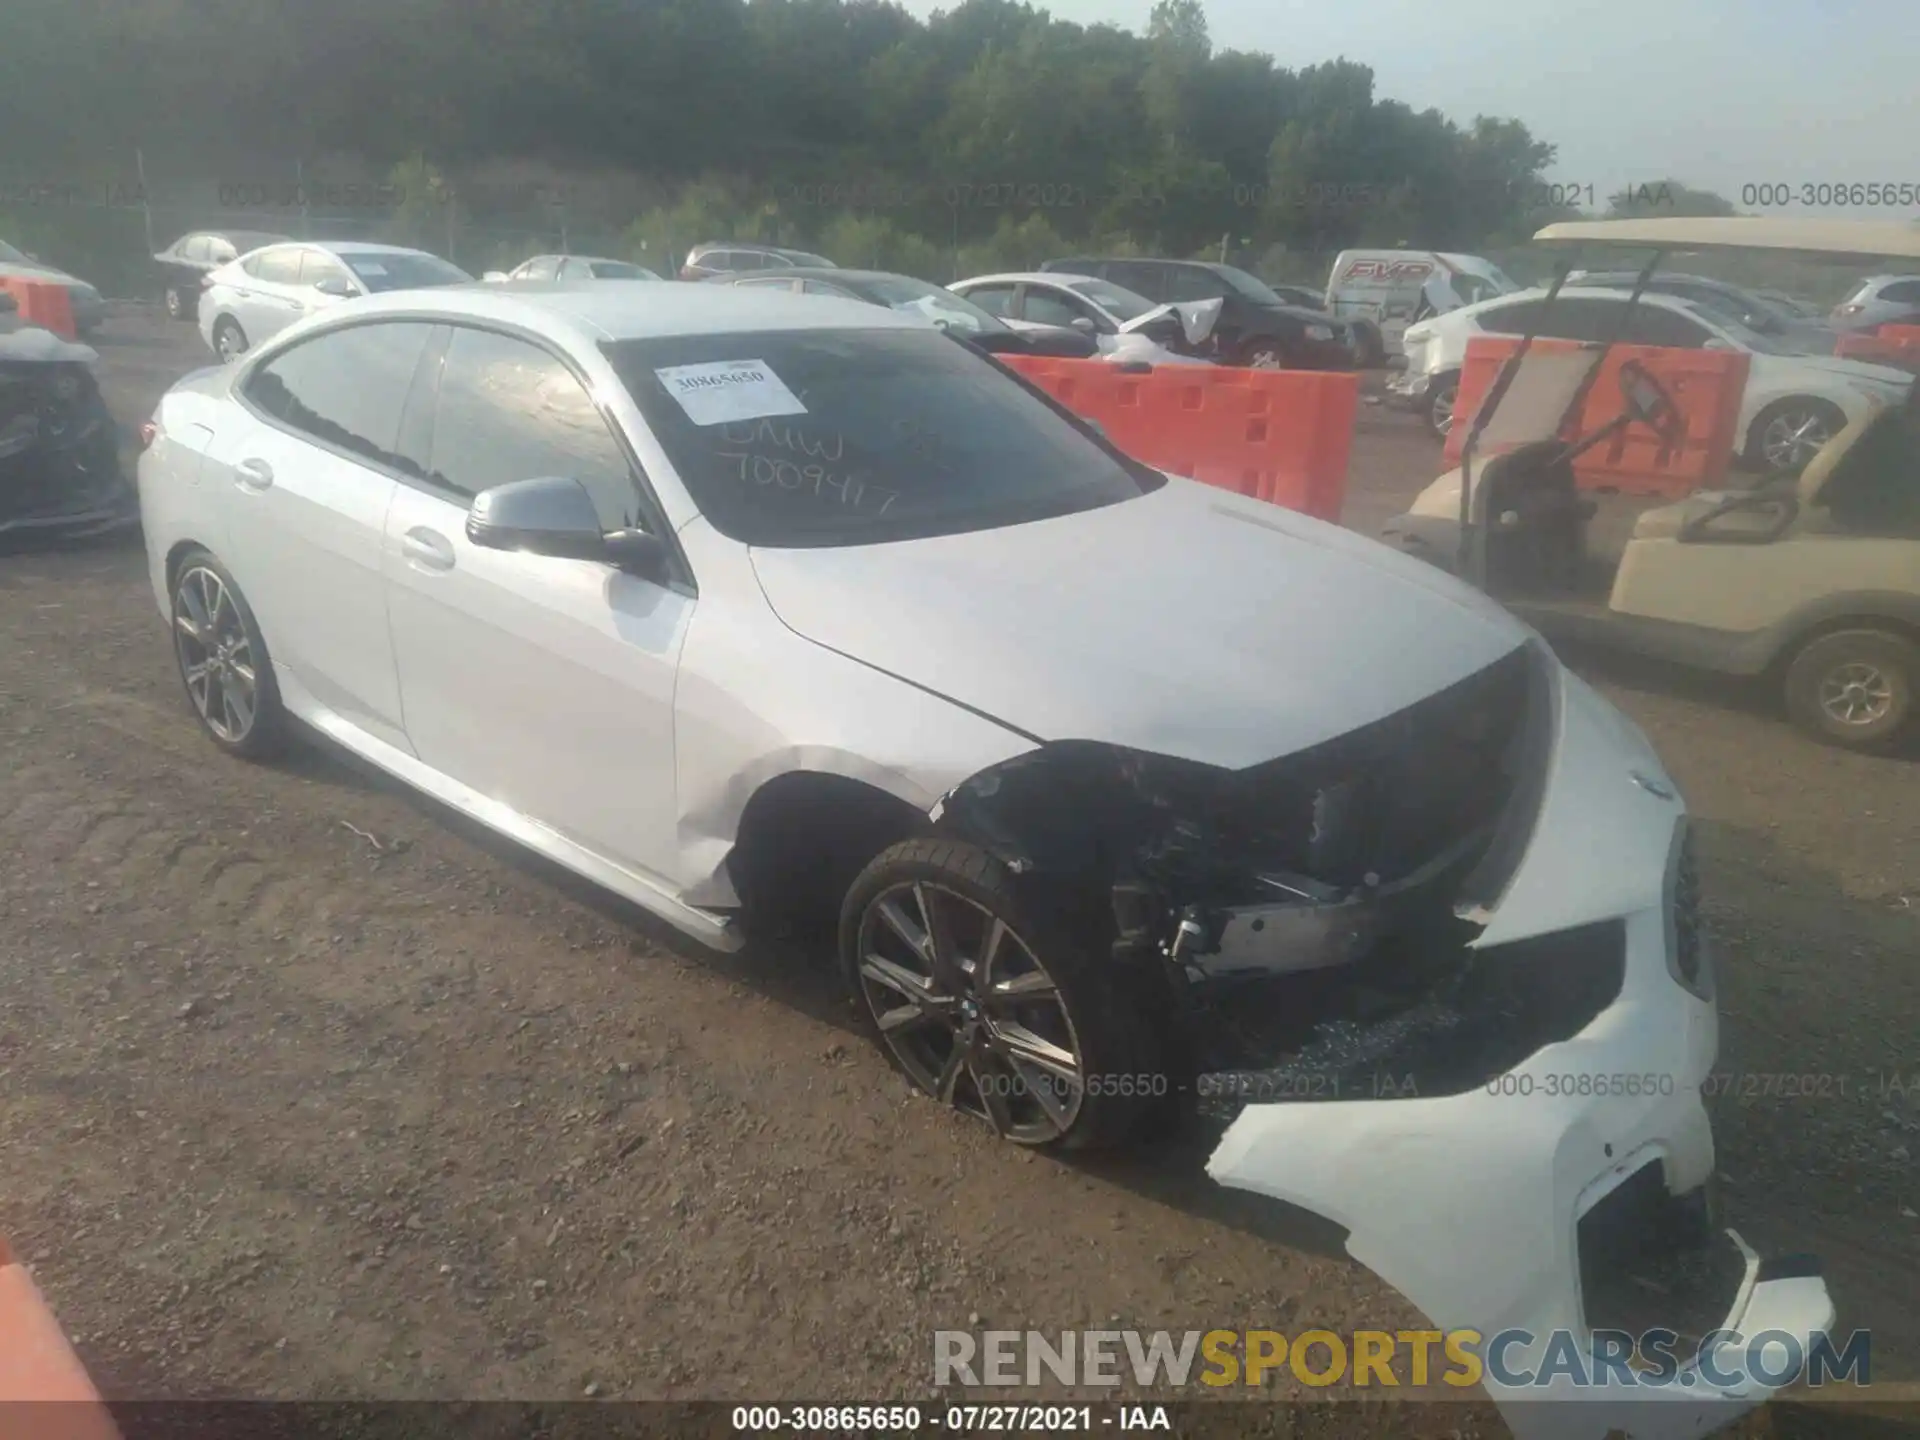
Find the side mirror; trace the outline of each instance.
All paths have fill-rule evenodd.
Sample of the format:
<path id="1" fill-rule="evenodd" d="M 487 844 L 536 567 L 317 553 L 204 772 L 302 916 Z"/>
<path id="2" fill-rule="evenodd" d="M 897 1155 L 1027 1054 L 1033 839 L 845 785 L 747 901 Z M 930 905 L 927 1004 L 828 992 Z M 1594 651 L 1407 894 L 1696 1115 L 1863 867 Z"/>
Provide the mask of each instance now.
<path id="1" fill-rule="evenodd" d="M 313 288 L 319 293 L 334 298 L 350 298 L 357 293 L 354 287 L 346 280 L 337 276 L 325 276 L 314 284 Z"/>
<path id="2" fill-rule="evenodd" d="M 665 579 L 667 552 L 663 541 L 642 529 L 605 532 L 590 494 L 578 480 L 568 477 L 541 477 L 496 486 L 477 495 L 472 502 L 465 527 L 470 543 L 483 548 L 523 552 L 554 558 L 600 561 L 648 579 Z"/>
<path id="3" fill-rule="evenodd" d="M 1082 334 L 1093 335 L 1097 333 L 1097 326 L 1091 318 L 1084 316 L 1080 316 L 1070 320 L 1070 328 Z"/>

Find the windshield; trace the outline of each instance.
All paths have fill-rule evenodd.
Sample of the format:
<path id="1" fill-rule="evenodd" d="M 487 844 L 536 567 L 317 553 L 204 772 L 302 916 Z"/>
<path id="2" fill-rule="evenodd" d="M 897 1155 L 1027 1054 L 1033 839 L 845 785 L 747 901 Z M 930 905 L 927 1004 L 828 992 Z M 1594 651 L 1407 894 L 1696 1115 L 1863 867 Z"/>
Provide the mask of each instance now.
<path id="1" fill-rule="evenodd" d="M 1143 296 L 1107 281 L 1091 278 L 1080 278 L 1063 282 L 1067 287 L 1089 299 L 1123 324 L 1149 313 L 1158 307 Z"/>
<path id="2" fill-rule="evenodd" d="M 780 548 L 853 545 L 992 529 L 1119 503 L 1165 483 L 1156 473 L 1131 466 L 992 361 L 940 333 L 914 330 L 805 330 L 715 335 L 685 335 L 609 343 L 607 354 L 701 512 L 718 531 L 745 544 Z"/>
<path id="3" fill-rule="evenodd" d="M 337 254 L 371 293 L 472 282 L 472 276 L 443 260 L 420 253 L 342 251 Z"/>
<path id="4" fill-rule="evenodd" d="M 1284 305 L 1288 303 L 1262 281 L 1248 272 L 1229 265 L 1219 265 L 1212 268 L 1234 289 L 1243 296 L 1263 305 Z"/>
<path id="5" fill-rule="evenodd" d="M 972 334 L 1000 334 L 1012 332 L 999 319 L 977 305 L 936 285 L 906 277 L 881 277 L 861 282 L 859 289 L 872 301 L 896 310 L 920 314 L 937 323 Z"/>
<path id="6" fill-rule="evenodd" d="M 660 278 L 652 271 L 631 263 L 614 261 L 597 261 L 591 263 L 589 268 L 594 278 L 601 279 L 656 280 Z"/>

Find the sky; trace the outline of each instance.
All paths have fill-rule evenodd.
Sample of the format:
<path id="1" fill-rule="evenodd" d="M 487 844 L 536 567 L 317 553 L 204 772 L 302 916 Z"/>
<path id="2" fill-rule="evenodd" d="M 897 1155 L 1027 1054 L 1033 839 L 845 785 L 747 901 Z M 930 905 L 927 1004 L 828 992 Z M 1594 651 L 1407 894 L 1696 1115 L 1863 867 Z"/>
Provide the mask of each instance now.
<path id="1" fill-rule="evenodd" d="M 1546 179 L 1606 196 L 1631 185 L 1668 178 L 1719 192 L 1743 210 L 1766 214 L 1845 213 L 1891 219 L 1920 215 L 1920 201 L 1901 206 L 1831 205 L 1802 186 L 1875 183 L 1920 193 L 1920 2 L 1900 0 L 1532 0 L 1205 0 L 1215 47 L 1266 52 L 1290 69 L 1341 56 L 1373 68 L 1376 96 L 1435 109 L 1464 124 L 1480 113 L 1518 118 L 1559 153 Z M 1144 30 L 1153 0 L 1034 0 L 1061 19 Z M 909 10 L 923 17 L 953 0 L 903 0 Z"/>

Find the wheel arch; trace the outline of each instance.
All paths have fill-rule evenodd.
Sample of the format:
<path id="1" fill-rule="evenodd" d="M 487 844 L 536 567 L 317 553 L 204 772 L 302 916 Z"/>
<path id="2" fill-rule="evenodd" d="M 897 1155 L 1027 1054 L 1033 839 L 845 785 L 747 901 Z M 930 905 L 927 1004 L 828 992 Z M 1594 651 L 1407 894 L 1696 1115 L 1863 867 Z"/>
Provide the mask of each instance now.
<path id="1" fill-rule="evenodd" d="M 1762 669 L 1769 679 L 1780 679 L 1796 655 L 1809 644 L 1829 634 L 1859 629 L 1888 631 L 1920 646 L 1920 595 L 1904 595 L 1897 592 L 1862 592 L 1827 597 L 1801 609 L 1774 628 Z"/>

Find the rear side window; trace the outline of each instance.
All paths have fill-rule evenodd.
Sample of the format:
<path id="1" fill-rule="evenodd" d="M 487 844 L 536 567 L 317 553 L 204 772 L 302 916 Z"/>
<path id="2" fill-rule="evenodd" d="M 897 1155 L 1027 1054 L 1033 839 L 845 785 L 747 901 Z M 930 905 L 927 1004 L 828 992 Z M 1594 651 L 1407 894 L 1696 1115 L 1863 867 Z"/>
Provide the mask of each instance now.
<path id="1" fill-rule="evenodd" d="M 1140 292 L 1168 303 L 1186 303 L 1222 297 L 1228 295 L 1228 286 L 1222 278 L 1212 272 L 1196 267 L 1171 267 L 1168 280 L 1158 295 L 1144 290 Z"/>
<path id="2" fill-rule="evenodd" d="M 262 365 L 247 379 L 244 394 L 255 407 L 291 429 L 379 465 L 415 474 L 418 469 L 398 456 L 399 421 L 417 367 L 433 327 L 424 323 L 395 321 L 358 325 L 331 331 L 295 345 Z"/>
<path id="3" fill-rule="evenodd" d="M 992 285 L 972 288 L 965 293 L 965 298 L 990 313 L 1003 319 L 1011 314 L 1015 290 L 1012 285 Z"/>
<path id="4" fill-rule="evenodd" d="M 324 252 L 311 250 L 304 252 L 301 261 L 299 284 L 309 287 L 317 286 L 324 280 L 330 280 L 353 286 L 352 277 L 343 265 Z"/>
<path id="5" fill-rule="evenodd" d="M 558 262 L 556 258 L 544 256 L 535 258 L 525 263 L 517 273 L 520 278 L 528 280 L 551 280 L 556 278 Z"/>
<path id="6" fill-rule="evenodd" d="M 246 272 L 255 278 L 268 283 L 297 284 L 300 262 L 300 252 L 293 248 L 264 250 L 249 258 L 244 265 Z"/>
<path id="7" fill-rule="evenodd" d="M 1539 302 L 1529 301 L 1492 308 L 1477 315 L 1474 320 L 1479 329 L 1492 334 L 1521 335 L 1533 324 L 1539 312 Z"/>
<path id="8" fill-rule="evenodd" d="M 1897 281 L 1887 286 L 1881 293 L 1881 299 L 1899 303 L 1920 303 L 1920 280 Z"/>
<path id="9" fill-rule="evenodd" d="M 604 529 L 617 530 L 634 524 L 639 508 L 632 467 L 580 380 L 555 355 L 527 341 L 488 331 L 457 327 L 452 333 L 443 363 L 431 454 L 430 479 L 466 498 L 500 484 L 535 478 L 567 477 L 579 480 L 592 495 Z"/>

